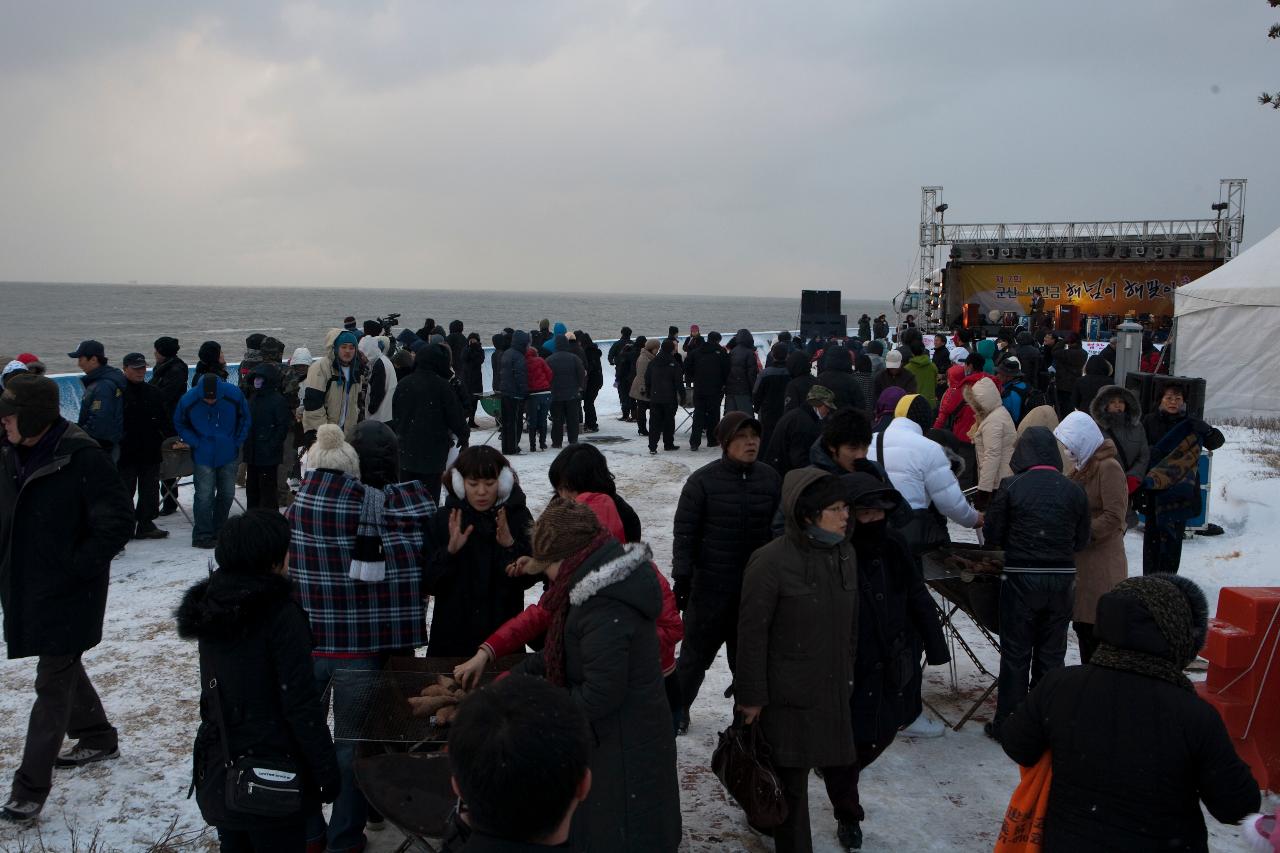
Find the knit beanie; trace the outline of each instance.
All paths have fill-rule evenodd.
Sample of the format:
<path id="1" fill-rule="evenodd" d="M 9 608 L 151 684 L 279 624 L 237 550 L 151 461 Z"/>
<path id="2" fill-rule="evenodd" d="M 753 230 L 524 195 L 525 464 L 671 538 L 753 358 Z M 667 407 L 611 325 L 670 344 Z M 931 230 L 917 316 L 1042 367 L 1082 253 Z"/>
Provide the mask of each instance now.
<path id="1" fill-rule="evenodd" d="M 551 564 L 571 556 L 589 545 L 603 530 L 595 513 L 586 505 L 573 501 L 568 501 L 557 497 L 552 500 L 534 525 L 531 538 L 532 554 L 532 563 L 527 570 L 529 574 L 541 574 Z"/>
<path id="2" fill-rule="evenodd" d="M 283 356 L 284 346 L 283 342 L 271 336 L 267 336 L 262 341 L 258 348 L 260 353 L 264 360 L 275 361 L 281 360 Z"/>
<path id="3" fill-rule="evenodd" d="M 258 350 L 267 336 L 263 333 L 253 333 L 246 338 L 245 343 L 247 349 L 254 350 Z"/>
<path id="4" fill-rule="evenodd" d="M 46 377 L 27 372 L 17 372 L 8 379 L 0 399 L 0 416 L 16 415 L 18 431 L 24 438 L 34 437 L 58 421 L 60 414 L 60 392 L 57 383 Z"/>
<path id="5" fill-rule="evenodd" d="M 206 341 L 200 347 L 198 351 L 198 357 L 199 361 L 209 364 L 218 364 L 222 350 L 221 344 L 215 341 Z"/>
<path id="6" fill-rule="evenodd" d="M 894 409 L 894 416 L 907 418 L 921 427 L 922 432 L 927 432 L 932 426 L 933 422 L 932 411 L 927 401 L 918 394 L 909 394 L 902 397 L 897 403 Z"/>
<path id="7" fill-rule="evenodd" d="M 358 345 L 358 338 L 355 332 L 351 330 L 344 330 L 335 337 L 333 346 L 335 350 L 339 347 L 345 344 Z"/>
<path id="8" fill-rule="evenodd" d="M 178 339 L 167 336 L 161 336 L 154 341 L 153 347 L 155 351 L 165 358 L 173 358 L 178 354 L 180 347 L 180 343 Z"/>
<path id="9" fill-rule="evenodd" d="M 1090 663 L 1094 665 L 1133 672 L 1165 680 L 1189 690 L 1194 689 L 1182 671 L 1196 658 L 1207 637 L 1208 605 L 1201 589 L 1191 579 L 1169 574 L 1155 574 L 1123 580 L 1099 599 L 1095 629 L 1101 644 Z"/>
<path id="10" fill-rule="evenodd" d="M 357 479 L 360 474 L 360 460 L 354 448 L 346 442 L 341 428 L 333 424 L 323 424 L 317 430 L 315 442 L 306 454 L 305 467 L 310 470 L 323 468 L 341 471 Z"/>

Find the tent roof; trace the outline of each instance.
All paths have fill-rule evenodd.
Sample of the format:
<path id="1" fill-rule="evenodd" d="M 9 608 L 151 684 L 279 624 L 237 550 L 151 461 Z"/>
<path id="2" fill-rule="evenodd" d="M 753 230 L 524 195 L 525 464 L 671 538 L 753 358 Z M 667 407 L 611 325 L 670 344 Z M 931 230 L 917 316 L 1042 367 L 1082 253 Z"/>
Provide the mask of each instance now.
<path id="1" fill-rule="evenodd" d="M 1280 307 L 1280 228 L 1269 235 L 1231 261 L 1189 284 L 1175 290 L 1175 317 L 1223 306 L 1251 306 Z"/>

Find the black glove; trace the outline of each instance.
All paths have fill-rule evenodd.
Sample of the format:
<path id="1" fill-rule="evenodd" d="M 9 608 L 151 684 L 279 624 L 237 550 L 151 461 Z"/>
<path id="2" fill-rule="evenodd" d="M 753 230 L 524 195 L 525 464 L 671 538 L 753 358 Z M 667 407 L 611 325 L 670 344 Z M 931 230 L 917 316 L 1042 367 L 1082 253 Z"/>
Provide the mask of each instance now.
<path id="1" fill-rule="evenodd" d="M 316 440 L 316 430 L 305 431 L 303 438 L 303 448 L 309 450 Z"/>
<path id="2" fill-rule="evenodd" d="M 973 499 L 973 504 L 976 509 L 981 512 L 985 512 L 990 503 L 991 495 L 989 491 L 979 490 L 975 492 Z"/>
<path id="3" fill-rule="evenodd" d="M 687 576 L 674 579 L 673 592 L 676 602 L 677 608 L 680 612 L 684 612 L 687 607 L 691 590 L 691 585 Z"/>

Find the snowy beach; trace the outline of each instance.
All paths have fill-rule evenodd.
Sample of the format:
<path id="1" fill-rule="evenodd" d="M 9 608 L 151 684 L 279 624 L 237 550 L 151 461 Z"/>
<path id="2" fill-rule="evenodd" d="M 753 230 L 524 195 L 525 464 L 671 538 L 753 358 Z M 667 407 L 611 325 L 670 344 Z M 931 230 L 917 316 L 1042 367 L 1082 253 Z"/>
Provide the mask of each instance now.
<path id="1" fill-rule="evenodd" d="M 215 850 L 214 832 L 205 828 L 193 800 L 184 799 L 191 776 L 190 750 L 197 723 L 198 674 L 195 645 L 178 640 L 171 612 L 185 588 L 205 574 L 211 553 L 191 549 L 189 523 L 179 514 L 158 520 L 172 535 L 165 541 L 134 541 L 114 563 L 103 644 L 85 655 L 85 663 L 121 736 L 121 759 L 80 769 L 57 771 L 54 790 L 38 826 L 23 830 L 0 826 L 0 850 L 85 850 L 96 835 L 99 850 L 144 851 L 174 827 L 173 849 Z M 898 741 L 865 773 L 866 850 L 990 851 L 1019 772 L 981 729 L 995 706 L 992 698 L 962 730 L 934 740 Z M 1273 555 L 1280 549 L 1280 479 L 1257 456 L 1276 435 L 1233 426 L 1224 430 L 1228 443 L 1215 454 L 1210 519 L 1226 530 L 1222 537 L 1194 537 L 1186 542 L 1181 571 L 1203 585 L 1213 608 L 1223 585 L 1276 585 Z M 678 741 L 685 851 L 768 851 L 772 846 L 755 835 L 708 768 L 718 733 L 729 723 L 731 702 L 722 697 L 730 674 L 721 654 L 695 704 L 689 734 Z M 608 388 L 601 396 L 601 443 L 622 494 L 638 511 L 660 567 L 669 572 L 672 514 L 687 473 L 712 460 L 712 451 L 689 452 L 686 424 L 675 439 L 684 449 L 651 457 L 632 424 L 618 423 Z M 0 775 L 11 776 L 19 759 L 35 660 L 0 661 Z M 957 645 L 953 650 L 958 689 L 953 692 L 949 667 L 926 669 L 925 698 L 954 724 L 989 684 Z M 512 459 L 535 515 L 552 495 L 545 474 L 554 452 L 519 455 Z M 814 779 L 810 791 L 816 851 L 835 850 L 835 826 L 820 780 Z M 955 620 L 972 649 L 994 673 L 999 656 L 965 617 Z M 1237 827 L 1222 827 L 1208 817 L 1211 850 L 1246 851 Z M 393 851 L 403 839 L 391 827 L 369 835 L 369 851 Z M 1140 571 L 1142 535 L 1132 530 L 1125 539 L 1131 574 Z M 473 443 L 497 443 L 495 431 L 473 433 Z M 952 531 L 958 541 L 972 541 L 972 531 Z M 1067 663 L 1077 662 L 1073 636 Z"/>

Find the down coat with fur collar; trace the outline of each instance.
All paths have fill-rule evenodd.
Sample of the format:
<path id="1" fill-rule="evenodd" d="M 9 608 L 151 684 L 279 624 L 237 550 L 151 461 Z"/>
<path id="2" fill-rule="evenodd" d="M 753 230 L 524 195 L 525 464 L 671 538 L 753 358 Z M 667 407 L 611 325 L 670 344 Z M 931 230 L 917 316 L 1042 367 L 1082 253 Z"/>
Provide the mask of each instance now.
<path id="1" fill-rule="evenodd" d="M 564 629 L 565 675 L 571 695 L 588 719 L 593 735 L 591 793 L 574 815 L 571 839 L 573 850 L 607 850 L 616 853 L 662 853 L 676 850 L 682 836 L 674 735 L 659 662 L 659 640 L 654 626 L 662 607 L 662 595 L 647 545 L 621 545 L 612 540 L 587 557 L 577 570 L 570 589 L 569 608 Z M 546 670 L 541 654 L 527 659 L 519 668 L 538 676 Z"/>

